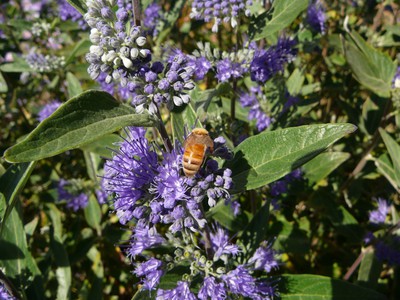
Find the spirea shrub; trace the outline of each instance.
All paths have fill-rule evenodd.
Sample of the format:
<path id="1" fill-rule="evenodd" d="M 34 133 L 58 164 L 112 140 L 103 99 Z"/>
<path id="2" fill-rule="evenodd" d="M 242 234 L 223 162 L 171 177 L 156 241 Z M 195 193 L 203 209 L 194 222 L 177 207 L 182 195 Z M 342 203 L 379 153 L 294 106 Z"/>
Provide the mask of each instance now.
<path id="1" fill-rule="evenodd" d="M 0 149 L 0 299 L 269 299 L 398 299 L 400 174 L 399 143 L 400 102 L 398 50 L 400 12 L 394 2 L 279 0 L 270 1 L 216 0 L 203 1 L 73 0 L 45 1 L 25 0 L 0 3 Z"/>

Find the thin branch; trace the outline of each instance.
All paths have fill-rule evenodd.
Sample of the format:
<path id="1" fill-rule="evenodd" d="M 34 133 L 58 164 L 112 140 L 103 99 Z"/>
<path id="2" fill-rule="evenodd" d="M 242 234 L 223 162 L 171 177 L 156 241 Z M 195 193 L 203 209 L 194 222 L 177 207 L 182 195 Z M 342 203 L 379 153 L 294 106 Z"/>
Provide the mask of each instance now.
<path id="1" fill-rule="evenodd" d="M 141 20 L 140 1 L 138 0 L 132 0 L 132 6 L 134 21 L 135 26 L 140 26 L 141 24 Z"/>

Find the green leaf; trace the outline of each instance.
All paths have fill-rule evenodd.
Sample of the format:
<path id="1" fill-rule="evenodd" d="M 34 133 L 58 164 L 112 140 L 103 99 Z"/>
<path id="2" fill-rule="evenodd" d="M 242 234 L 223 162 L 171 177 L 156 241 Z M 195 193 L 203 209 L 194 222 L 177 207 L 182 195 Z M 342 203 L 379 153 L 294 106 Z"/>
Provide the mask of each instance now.
<path id="1" fill-rule="evenodd" d="M 70 290 L 72 277 L 71 272 L 71 268 L 67 251 L 66 250 L 63 245 L 62 230 L 61 213 L 54 204 L 49 203 L 46 206 L 47 211 L 52 223 L 52 226 L 50 231 L 51 235 L 50 247 L 54 256 L 54 261 L 57 267 L 56 270 L 56 277 L 58 282 L 57 295 L 57 299 L 61 300 L 64 299 L 70 299 Z"/>
<path id="2" fill-rule="evenodd" d="M 93 143 L 86 144 L 79 148 L 86 152 L 91 152 L 96 154 L 104 158 L 108 158 L 108 159 L 112 158 L 112 150 L 110 149 L 116 149 L 118 148 L 116 144 L 123 141 L 121 137 L 119 135 L 115 134 L 107 134 L 92 142 Z"/>
<path id="3" fill-rule="evenodd" d="M 34 71 L 25 60 L 26 59 L 20 58 L 18 58 L 14 56 L 14 61 L 9 63 L 1 64 L 0 66 L 0 70 L 3 72 L 11 72 L 11 73 L 15 72 L 19 73 L 26 72 L 32 72 Z"/>
<path id="4" fill-rule="evenodd" d="M 303 11 L 308 7 L 309 1 L 307 0 L 280 0 L 278 1 L 274 1 L 271 9 L 273 14 L 271 15 L 270 11 L 264 13 L 259 16 L 251 21 L 249 28 L 250 40 L 258 40 L 269 36 L 289 26 L 297 17 Z"/>
<path id="5" fill-rule="evenodd" d="M 301 93 L 305 79 L 303 72 L 298 69 L 295 69 L 288 79 L 286 83 L 287 88 L 290 95 L 298 95 Z"/>
<path id="6" fill-rule="evenodd" d="M 3 225 L 0 240 L 0 266 L 7 275 L 13 282 L 16 287 L 21 291 L 26 289 L 26 287 L 32 285 L 32 287 L 35 291 L 35 299 L 43 299 L 44 293 L 42 289 L 43 285 L 40 271 L 28 248 L 23 223 L 19 211 L 19 205 L 16 205 Z"/>
<path id="7" fill-rule="evenodd" d="M 76 57 L 88 52 L 89 52 L 89 48 L 91 45 L 91 44 L 90 40 L 86 39 L 83 39 L 75 45 L 74 49 L 71 52 L 71 53 L 66 60 L 66 61 L 65 65 L 69 65 Z"/>
<path id="8" fill-rule="evenodd" d="M 344 41 L 345 56 L 353 72 L 354 77 L 363 85 L 381 97 L 386 98 L 390 97 L 392 86 L 392 81 L 396 71 L 397 62 L 391 60 L 390 56 L 375 49 L 363 40 L 363 38 L 356 32 L 350 32 L 346 41 Z"/>
<path id="9" fill-rule="evenodd" d="M 157 45 L 160 45 L 163 40 L 168 37 L 171 31 L 176 24 L 179 17 L 182 9 L 184 5 L 185 5 L 187 1 L 180 0 L 176 0 L 171 2 L 171 7 L 169 11 L 165 13 L 164 14 L 163 18 L 161 18 L 156 28 L 159 33 L 158 37 L 157 38 Z"/>
<path id="10" fill-rule="evenodd" d="M 118 130 L 126 126 L 154 126 L 156 123 L 156 118 L 148 114 L 135 114 L 134 108 L 117 102 L 112 96 L 105 92 L 91 90 L 69 100 L 60 107 L 48 118 L 39 124 L 37 128 L 32 131 L 25 140 L 6 150 L 5 155 L 6 160 L 13 162 L 21 162 L 37 160 L 56 155 L 70 149 L 73 149 L 92 142 L 100 137 Z"/>
<path id="11" fill-rule="evenodd" d="M 86 1 L 84 0 L 67 0 L 68 3 L 72 6 L 80 13 L 83 15 L 87 12 Z"/>
<path id="12" fill-rule="evenodd" d="M 386 131 L 379 127 L 379 131 L 381 135 L 389 154 L 392 162 L 393 163 L 394 173 L 397 185 L 398 186 L 400 187 L 400 146 Z"/>
<path id="13" fill-rule="evenodd" d="M 339 166 L 350 157 L 350 153 L 340 152 L 325 152 L 327 153 L 322 153 L 304 165 L 302 168 L 304 172 L 310 183 L 316 183 L 321 180 L 325 178 Z"/>
<path id="14" fill-rule="evenodd" d="M 357 280 L 360 285 L 367 287 L 376 288 L 378 285 L 378 280 L 379 280 L 382 268 L 382 263 L 376 257 L 373 247 L 368 247 L 363 253 L 363 257 L 360 266 Z"/>
<path id="15" fill-rule="evenodd" d="M 375 164 L 378 170 L 378 172 L 385 176 L 385 177 L 394 188 L 400 193 L 400 187 L 396 182 L 396 178 L 394 169 L 389 157 L 387 153 L 385 153 L 375 160 Z"/>
<path id="16" fill-rule="evenodd" d="M 285 217 L 281 215 L 277 215 L 276 218 L 277 219 L 270 222 L 270 227 L 268 230 L 268 236 L 271 237 L 271 236 L 276 237 L 273 247 L 280 252 L 301 255 L 306 255 L 310 252 L 311 243 L 309 231 L 309 228 L 301 228 L 298 226 L 307 223 L 303 218 L 300 223 L 293 221 L 288 221 Z"/>
<path id="17" fill-rule="evenodd" d="M 88 224 L 97 231 L 98 234 L 102 233 L 101 232 L 101 218 L 102 216 L 100 206 L 96 198 L 92 193 L 89 198 L 89 202 L 87 206 L 85 207 L 84 212 L 85 218 Z"/>
<path id="18" fill-rule="evenodd" d="M 261 242 L 267 239 L 268 222 L 269 216 L 270 203 L 268 200 L 259 210 L 254 216 L 250 222 L 246 227 L 242 233 L 241 238 L 243 242 L 246 247 L 246 255 L 248 258 L 252 256 L 255 251 L 260 245 Z"/>
<path id="19" fill-rule="evenodd" d="M 77 96 L 83 92 L 82 89 L 81 84 L 77 77 L 73 74 L 71 72 L 67 72 L 66 78 L 67 82 L 67 87 L 69 98 L 71 98 Z"/>
<path id="20" fill-rule="evenodd" d="M 0 93 L 6 93 L 8 91 L 8 87 L 7 83 L 4 78 L 1 72 L 0 73 Z"/>
<path id="21" fill-rule="evenodd" d="M 5 205 L 1 211 L 0 235 L 0 237 L 3 229 L 3 225 L 6 221 L 9 214 L 10 214 L 14 207 L 17 197 L 24 187 L 28 179 L 36 164 L 36 162 L 32 162 L 30 163 L 16 164 L 9 167 L 5 173 L 0 177 L 0 194 L 4 200 Z"/>
<path id="22" fill-rule="evenodd" d="M 373 290 L 355 285 L 348 282 L 343 281 L 323 276 L 303 274 L 305 275 L 283 275 L 278 282 L 278 290 L 280 294 L 280 299 L 285 300 L 336 300 L 334 299 L 347 300 L 361 299 L 366 300 L 386 300 L 385 296 Z"/>
<path id="23" fill-rule="evenodd" d="M 247 139 L 235 148 L 233 160 L 226 163 L 226 167 L 229 167 L 232 171 L 232 177 L 236 191 L 254 189 L 274 181 L 282 177 L 310 160 L 322 152 L 329 146 L 342 137 L 356 130 L 356 126 L 344 123 L 345 124 L 327 124 L 302 126 L 261 133 Z"/>
<path id="24" fill-rule="evenodd" d="M 197 122 L 198 120 L 197 116 L 193 108 L 190 103 L 180 107 L 176 107 L 171 113 L 172 132 L 174 141 L 179 140 L 183 145 L 185 134 L 191 131 L 193 127 L 202 127 L 200 122 Z"/>
<path id="25" fill-rule="evenodd" d="M 220 201 L 217 205 L 213 207 L 208 211 L 206 215 L 207 219 L 211 218 L 216 221 L 220 224 L 225 228 L 229 229 L 231 231 L 236 232 L 242 229 L 247 222 L 246 216 L 243 214 L 236 216 L 233 213 L 231 206 L 224 203 L 224 201 Z"/>

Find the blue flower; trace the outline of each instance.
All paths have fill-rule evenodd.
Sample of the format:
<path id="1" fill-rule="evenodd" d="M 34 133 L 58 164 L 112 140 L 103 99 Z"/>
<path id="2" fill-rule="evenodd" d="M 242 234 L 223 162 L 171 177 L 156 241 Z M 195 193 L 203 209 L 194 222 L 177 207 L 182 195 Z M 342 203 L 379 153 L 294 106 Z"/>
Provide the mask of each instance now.
<path id="1" fill-rule="evenodd" d="M 369 215 L 369 222 L 376 225 L 385 223 L 385 220 L 387 215 L 389 211 L 390 206 L 387 200 L 386 200 L 382 198 L 379 198 L 376 200 L 378 204 L 378 208 L 377 209 L 370 212 Z"/>
<path id="2" fill-rule="evenodd" d="M 145 250 L 161 244 L 165 242 L 165 239 L 158 233 L 156 228 L 148 226 L 144 221 L 139 221 L 136 226 L 133 234 L 130 240 L 130 244 L 127 251 L 128 255 L 134 257 L 140 254 Z"/>
<path id="3" fill-rule="evenodd" d="M 224 58 L 224 59 L 217 62 L 216 65 L 216 76 L 220 83 L 221 82 L 226 82 L 230 80 L 232 78 L 238 78 L 242 77 L 245 72 L 247 72 L 247 68 L 241 63 L 232 61 L 230 58 Z"/>
<path id="4" fill-rule="evenodd" d="M 4 284 L 0 282 L 0 299 L 3 300 L 14 300 L 14 299 L 16 300 L 17 298 L 10 295 L 8 291 L 3 285 Z"/>
<path id="5" fill-rule="evenodd" d="M 254 269 L 257 270 L 263 270 L 267 273 L 274 269 L 278 269 L 279 267 L 278 260 L 277 262 L 276 256 L 276 252 L 272 249 L 272 245 L 264 241 L 260 247 L 255 251 L 254 255 L 250 258 L 249 263 L 250 264 L 254 264 Z"/>
<path id="6" fill-rule="evenodd" d="M 325 25 L 326 20 L 325 11 L 320 1 L 318 0 L 316 1 L 310 1 L 310 3 L 307 10 L 307 21 L 308 23 L 314 31 L 323 34 L 327 33 L 326 32 L 326 23 Z"/>
<path id="7" fill-rule="evenodd" d="M 266 50 L 262 50 L 256 53 L 250 65 L 250 71 L 251 79 L 259 83 L 264 83 L 275 75 L 279 72 L 283 71 L 285 64 L 292 61 L 297 53 L 297 50 L 293 47 L 297 44 L 294 40 L 287 38 L 280 38 L 277 44 L 273 46 Z"/>
<path id="8" fill-rule="evenodd" d="M 252 277 L 247 269 L 243 265 L 239 265 L 237 268 L 221 276 L 221 278 L 231 293 L 244 296 L 245 297 L 253 297 L 257 295 L 257 289 L 256 280 Z"/>
<path id="9" fill-rule="evenodd" d="M 60 101 L 56 100 L 53 101 L 47 104 L 39 111 L 38 116 L 38 121 L 41 122 L 45 119 L 49 117 L 57 108 L 61 106 L 62 103 Z"/>
<path id="10" fill-rule="evenodd" d="M 78 11 L 65 0 L 58 0 L 59 8 L 59 15 L 61 20 L 63 21 L 70 20 L 74 22 L 78 22 L 78 23 L 83 30 L 87 30 L 87 25 L 82 16 Z"/>
<path id="11" fill-rule="evenodd" d="M 154 258 L 151 258 L 147 261 L 137 265 L 134 274 L 139 277 L 145 277 L 142 281 L 144 291 L 145 290 L 152 290 L 159 284 L 161 276 L 165 273 L 161 270 L 162 265 L 162 261 L 159 260 Z"/>
<path id="12" fill-rule="evenodd" d="M 145 19 L 144 17 L 143 23 L 144 27 L 154 36 L 156 36 L 158 32 L 157 29 L 157 25 L 160 20 L 160 15 L 161 7 L 158 3 L 154 2 L 154 3 L 149 4 L 144 11 Z"/>
<path id="13" fill-rule="evenodd" d="M 211 276 L 207 276 L 204 280 L 202 286 L 199 291 L 198 295 L 197 295 L 200 300 L 207 300 L 209 299 L 222 300 L 226 299 L 226 291 L 223 283 L 218 283 L 216 279 L 215 278 Z"/>
<path id="14" fill-rule="evenodd" d="M 153 180 L 156 175 L 156 171 L 158 167 L 158 161 L 157 154 L 151 150 L 148 141 L 144 136 L 145 132 L 142 128 L 130 127 L 127 132 L 127 139 L 120 144 L 120 149 L 116 151 L 111 161 L 107 161 L 104 168 L 104 185 L 106 192 L 114 196 L 114 207 L 119 217 L 122 224 L 129 222 L 134 216 L 136 208 L 142 206 L 143 199 Z"/>
<path id="15" fill-rule="evenodd" d="M 185 281 L 178 281 L 177 286 L 175 289 L 168 290 L 158 289 L 157 294 L 156 300 L 196 300 L 196 296 L 191 292 L 189 288 L 189 284 Z"/>
<path id="16" fill-rule="evenodd" d="M 225 230 L 218 226 L 217 226 L 215 230 L 215 232 L 211 232 L 210 235 L 211 240 L 212 248 L 214 252 L 214 260 L 218 260 L 221 256 L 225 255 L 236 256 L 240 251 L 239 247 L 229 241 L 229 238 Z"/>
<path id="17" fill-rule="evenodd" d="M 88 195 L 80 191 L 79 190 L 79 186 L 73 181 L 69 181 L 62 179 L 61 179 L 58 184 L 58 188 L 59 200 L 66 200 L 67 202 L 67 207 L 74 210 L 75 212 L 86 207 L 88 204 Z"/>
<path id="18" fill-rule="evenodd" d="M 261 88 L 259 87 L 253 87 L 250 89 L 250 93 L 241 93 L 239 100 L 243 107 L 250 107 L 248 116 L 249 120 L 256 120 L 256 127 L 259 132 L 263 131 L 270 126 L 273 121 L 273 119 L 266 114 L 261 107 L 258 97 L 258 95 L 262 95 Z"/>

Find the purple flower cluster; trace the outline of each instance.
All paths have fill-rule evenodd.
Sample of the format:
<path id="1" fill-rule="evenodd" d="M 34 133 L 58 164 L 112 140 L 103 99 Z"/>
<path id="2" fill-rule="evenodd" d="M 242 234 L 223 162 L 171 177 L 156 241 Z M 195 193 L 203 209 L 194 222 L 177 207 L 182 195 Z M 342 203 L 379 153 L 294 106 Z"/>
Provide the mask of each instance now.
<path id="1" fill-rule="evenodd" d="M 82 16 L 78 11 L 65 0 L 58 0 L 59 10 L 59 15 L 61 20 L 63 21 L 70 20 L 78 23 L 82 30 L 86 30 L 87 29 L 87 25 Z"/>
<path id="2" fill-rule="evenodd" d="M 210 206 L 215 205 L 216 200 L 223 199 L 229 202 L 230 196 L 228 191 L 231 187 L 230 169 L 220 170 L 213 160 L 209 159 L 205 168 L 198 173 L 195 178 L 188 178 L 182 175 L 182 149 L 178 149 L 171 152 L 162 153 L 163 160 L 160 162 L 157 154 L 152 148 L 145 137 L 145 130 L 138 128 L 130 128 L 127 133 L 128 137 L 120 145 L 119 151 L 115 153 L 112 160 L 107 161 L 105 165 L 104 184 L 106 191 L 114 197 L 114 209 L 123 225 L 134 219 L 141 224 L 142 229 L 148 226 L 149 230 L 155 223 L 171 224 L 170 231 L 175 232 L 187 229 L 195 230 L 203 228 L 205 220 L 201 210 L 202 201 L 207 197 Z M 208 195 L 203 192 L 210 191 Z"/>
<path id="3" fill-rule="evenodd" d="M 183 260 L 191 265 L 192 275 L 178 282 L 176 288 L 169 290 L 157 289 L 157 298 L 186 299 L 225 299 L 227 295 L 232 294 L 262 299 L 268 296 L 274 290 L 265 282 L 259 282 L 250 275 L 255 270 L 262 270 L 268 273 L 277 267 L 275 253 L 268 244 L 264 243 L 247 263 L 232 268 L 232 259 L 240 254 L 241 249 L 231 242 L 226 231 L 216 225 L 209 235 L 209 250 L 201 250 L 202 247 L 206 248 L 206 242 L 201 237 L 210 228 L 205 217 L 205 209 L 214 207 L 219 200 L 230 206 L 237 212 L 238 208 L 231 199 L 229 191 L 232 186 L 231 171 L 227 169 L 220 169 L 216 161 L 209 158 L 194 177 L 188 178 L 182 174 L 182 148 L 178 146 L 170 152 L 163 152 L 160 148 L 158 153 L 145 137 L 145 130 L 141 128 L 129 128 L 126 133 L 126 137 L 111 159 L 105 163 L 103 183 L 106 192 L 114 198 L 114 209 L 122 224 L 133 222 L 135 226 L 126 251 L 132 259 L 139 255 L 145 258 L 144 262 L 136 263 L 134 273 L 141 278 L 142 290 L 156 290 L 162 276 L 171 269 L 166 264 L 178 266 Z M 220 137 L 214 140 L 214 156 L 226 159 L 231 157 L 232 153 L 225 147 L 225 140 Z M 148 250 L 161 245 L 167 245 L 175 247 L 174 257 L 169 256 L 151 257 Z M 193 280 L 205 280 L 197 295 L 190 289 Z M 168 225 L 168 231 L 158 231 L 162 224 Z M 197 246 L 193 239 L 194 232 L 199 236 Z M 227 267 L 226 271 L 221 270 L 221 262 Z M 209 256 L 213 260 L 207 260 L 205 253 Z"/>
<path id="4" fill-rule="evenodd" d="M 64 56 L 58 57 L 60 56 L 50 55 L 45 55 L 38 53 L 33 50 L 25 57 L 26 62 L 27 62 L 31 69 L 32 69 L 37 72 L 43 73 L 52 72 L 61 68 L 65 65 L 65 60 Z"/>
<path id="5" fill-rule="evenodd" d="M 4 284 L 0 283 L 0 299 L 3 300 L 12 300 L 16 299 L 16 298 L 10 295 L 8 291 L 3 285 Z"/>
<path id="6" fill-rule="evenodd" d="M 190 14 L 191 18 L 199 20 L 204 20 L 205 22 L 209 22 L 214 18 L 214 23 L 212 31 L 217 33 L 219 25 L 223 22 L 230 23 L 233 28 L 237 26 L 240 15 L 244 15 L 249 16 L 250 14 L 248 7 L 252 5 L 252 0 L 194 0 L 192 3 L 192 10 Z"/>
<path id="7" fill-rule="evenodd" d="M 77 181 L 72 180 L 68 181 L 63 179 L 61 179 L 58 184 L 57 188 L 59 196 L 59 200 L 67 200 L 67 207 L 75 211 L 75 212 L 86 207 L 88 204 L 88 195 L 82 192 Z"/>
<path id="8" fill-rule="evenodd" d="M 375 254 L 377 258 L 381 261 L 386 261 L 389 265 L 393 265 L 400 266 L 400 239 L 398 235 L 388 232 L 382 236 L 375 236 L 372 232 L 368 232 L 363 241 L 367 244 L 372 244 L 375 249 Z M 379 230 L 385 227 L 388 229 L 393 225 L 387 222 L 387 218 L 390 208 L 390 204 L 387 200 L 379 197 L 376 201 L 379 207 L 369 213 L 369 222 L 375 227 L 380 224 Z"/>
<path id="9" fill-rule="evenodd" d="M 317 1 L 311 1 L 308 7 L 307 12 L 307 21 L 310 26 L 314 31 L 318 33 L 325 34 L 326 32 L 326 23 L 325 25 L 326 20 L 325 11 L 320 1 L 316 0 Z"/>
<path id="10" fill-rule="evenodd" d="M 60 101 L 56 100 L 53 101 L 47 104 L 39 111 L 38 116 L 38 121 L 41 122 L 45 119 L 49 117 L 53 112 L 57 110 L 57 108 L 61 106 L 62 103 Z"/>
<path id="11" fill-rule="evenodd" d="M 140 77 L 128 84 L 130 91 L 136 94 L 132 102 L 138 113 L 142 112 L 148 107 L 149 112 L 154 114 L 159 106 L 163 103 L 167 104 L 167 108 L 171 109 L 175 106 L 180 106 L 189 102 L 190 98 L 188 92 L 194 88 L 195 86 L 191 78 L 193 77 L 194 69 L 188 65 L 188 60 L 186 55 L 182 53 L 178 53 L 171 57 L 170 62 L 165 66 L 160 62 L 154 62 L 149 69 L 144 70 L 144 82 Z"/>
<path id="12" fill-rule="evenodd" d="M 279 39 L 277 44 L 271 47 L 266 50 L 261 50 L 256 53 L 250 65 L 250 71 L 251 79 L 259 83 L 264 83 L 275 75 L 279 72 L 283 71 L 285 64 L 292 61 L 295 57 L 298 51 L 293 47 L 296 45 L 296 41 L 285 37 Z"/>
<path id="13" fill-rule="evenodd" d="M 248 115 L 249 120 L 256 120 L 256 126 L 258 131 L 260 132 L 264 130 L 270 126 L 273 121 L 273 119 L 268 116 L 263 110 L 260 104 L 259 97 L 263 98 L 263 94 L 261 90 L 261 87 L 257 86 L 257 87 L 250 87 L 250 93 L 241 93 L 239 100 L 242 106 L 250 108 Z"/>
<path id="14" fill-rule="evenodd" d="M 143 21 L 143 25 L 147 32 L 155 37 L 158 33 L 157 28 L 157 25 L 160 20 L 160 16 L 161 6 L 157 3 L 154 2 L 147 6 L 145 10 L 144 11 L 144 15 L 145 17 Z"/>
<path id="15" fill-rule="evenodd" d="M 230 80 L 231 79 L 238 78 L 242 77 L 244 73 L 245 73 L 249 70 L 248 69 L 244 63 L 240 62 L 233 61 L 231 58 L 228 57 L 221 60 L 216 63 L 216 76 L 220 83 L 221 82 L 226 82 Z"/>
<path id="16" fill-rule="evenodd" d="M 369 222 L 372 224 L 377 225 L 384 224 L 386 219 L 386 217 L 389 211 L 390 205 L 387 200 L 382 198 L 379 198 L 376 200 L 378 204 L 378 209 L 374 210 L 369 213 Z"/>
<path id="17" fill-rule="evenodd" d="M 164 299 L 168 298 L 175 299 L 215 299 L 219 300 L 226 299 L 233 295 L 238 296 L 250 297 L 252 299 L 270 299 L 276 294 L 274 286 L 267 280 L 256 280 L 251 274 L 256 270 L 262 270 L 268 273 L 272 270 L 278 268 L 278 264 L 276 258 L 276 254 L 266 242 L 263 242 L 261 247 L 258 248 L 255 253 L 246 264 L 240 264 L 235 267 L 232 265 L 233 259 L 241 250 L 238 246 L 231 243 L 225 231 L 218 227 L 216 232 L 210 236 L 214 252 L 214 256 L 212 260 L 208 260 L 196 250 L 192 258 L 188 252 L 185 260 L 191 262 L 191 276 L 183 281 L 178 282 L 176 288 L 168 290 L 158 289 L 157 294 L 157 299 Z M 200 282 L 202 282 L 197 295 L 190 289 L 192 281 Z M 180 251 L 176 251 L 177 256 L 174 261 L 181 255 Z M 178 297 L 183 294 L 186 298 Z M 222 262 L 225 267 L 222 267 Z"/>

